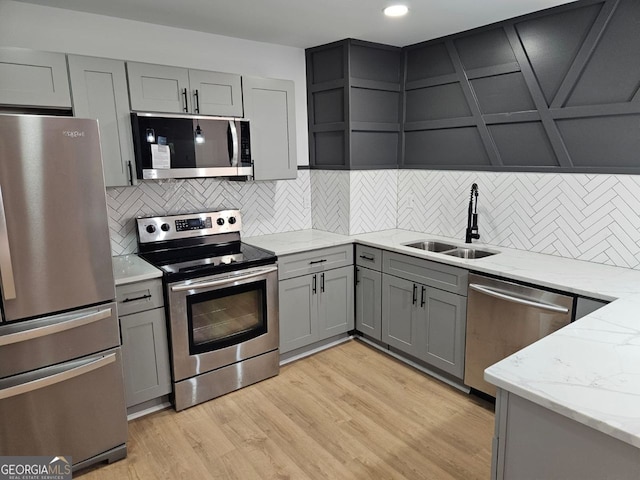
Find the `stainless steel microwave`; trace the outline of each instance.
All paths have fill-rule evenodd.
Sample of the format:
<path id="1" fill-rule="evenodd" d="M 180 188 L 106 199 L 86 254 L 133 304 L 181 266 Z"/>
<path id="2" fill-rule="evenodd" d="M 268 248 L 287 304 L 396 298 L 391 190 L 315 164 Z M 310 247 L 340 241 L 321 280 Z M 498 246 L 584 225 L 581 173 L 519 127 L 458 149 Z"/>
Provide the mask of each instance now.
<path id="1" fill-rule="evenodd" d="M 137 112 L 131 115 L 137 174 L 138 179 L 190 178 L 205 177 L 243 177 L 248 178 L 253 176 L 249 121 L 235 118 L 170 115 Z"/>

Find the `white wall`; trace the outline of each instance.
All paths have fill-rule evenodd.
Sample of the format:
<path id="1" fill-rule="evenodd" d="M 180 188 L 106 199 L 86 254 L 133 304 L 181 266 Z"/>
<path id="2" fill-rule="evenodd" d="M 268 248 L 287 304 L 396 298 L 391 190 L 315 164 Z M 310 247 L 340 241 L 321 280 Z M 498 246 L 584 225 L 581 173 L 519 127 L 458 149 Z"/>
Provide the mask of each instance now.
<path id="1" fill-rule="evenodd" d="M 298 165 L 308 165 L 308 150 L 305 58 L 303 49 L 251 41 L 132 21 L 115 18 L 5 0 L 0 0 L 0 45 L 119 59 L 180 66 L 200 69 L 291 80 L 295 81 L 297 155 Z"/>

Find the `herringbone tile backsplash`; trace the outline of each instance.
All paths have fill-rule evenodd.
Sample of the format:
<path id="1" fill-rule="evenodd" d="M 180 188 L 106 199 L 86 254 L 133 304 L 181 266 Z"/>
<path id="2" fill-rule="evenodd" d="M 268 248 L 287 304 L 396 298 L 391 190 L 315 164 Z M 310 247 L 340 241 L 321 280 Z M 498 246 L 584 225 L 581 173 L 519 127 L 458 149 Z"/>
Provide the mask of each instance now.
<path id="1" fill-rule="evenodd" d="M 242 236 L 248 236 L 298 230 L 311 228 L 310 195 L 309 170 L 300 170 L 296 180 L 261 182 L 238 182 L 214 179 L 197 179 L 166 181 L 142 181 L 138 186 L 107 189 L 107 198 L 112 254 L 119 255 L 137 252 L 137 245 L 134 219 L 138 216 L 187 213 L 220 208 L 239 208 L 242 212 L 243 229 Z"/>
<path id="2" fill-rule="evenodd" d="M 427 232 L 463 240 L 466 226 L 467 210 L 471 184 L 475 182 L 479 185 L 478 213 L 481 242 L 502 246 L 623 267 L 640 268 L 640 176 L 619 175 L 518 173 L 399 170 L 398 175 L 398 228 Z"/>
<path id="3" fill-rule="evenodd" d="M 248 236 L 313 228 L 344 234 L 356 234 L 398 228 L 463 239 L 471 183 L 478 183 L 480 192 L 478 206 L 481 242 L 496 245 L 612 265 L 640 269 L 640 176 L 407 170 L 347 171 L 299 170 L 297 180 L 269 182 L 234 182 L 212 179 L 153 182 L 141 182 L 139 186 L 107 189 L 112 251 L 115 256 L 137 251 L 134 220 L 135 216 L 191 212 L 222 207 L 238 207 L 243 213 L 243 235 Z"/>

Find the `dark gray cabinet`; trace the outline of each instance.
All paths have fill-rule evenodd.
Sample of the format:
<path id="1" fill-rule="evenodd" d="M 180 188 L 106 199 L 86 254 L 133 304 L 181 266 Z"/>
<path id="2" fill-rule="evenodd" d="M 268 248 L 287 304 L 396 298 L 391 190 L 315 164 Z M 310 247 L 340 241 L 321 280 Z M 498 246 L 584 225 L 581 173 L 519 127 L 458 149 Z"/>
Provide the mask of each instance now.
<path id="1" fill-rule="evenodd" d="M 43 52 L 20 48 L 0 47 L 0 105 L 71 109 L 71 100 L 65 55 L 60 53 Z"/>
<path id="2" fill-rule="evenodd" d="M 127 83 L 124 61 L 81 56 L 68 55 L 69 77 L 73 100 L 73 114 L 77 117 L 98 119 L 105 183 L 106 187 L 126 186 L 134 183 L 133 173 L 135 169 L 132 143 Z"/>
<path id="3" fill-rule="evenodd" d="M 392 51 L 382 46 L 350 39 L 306 50 L 307 66 L 310 159 L 313 168 L 383 168 L 396 161 L 401 168 L 602 173 L 640 173 L 637 157 L 640 145 L 637 126 L 640 119 L 640 62 L 636 61 L 640 43 L 640 3 L 636 0 L 582 0 L 464 32 L 401 48 L 402 67 L 397 70 Z M 394 154 L 395 115 L 400 114 L 401 155 Z M 397 107 L 396 73 L 401 72 L 400 91 L 402 101 Z"/>
<path id="4" fill-rule="evenodd" d="M 242 117 L 243 113 L 241 81 L 240 75 L 181 68 L 170 66 L 131 62 L 127 62 L 127 71 L 131 109 L 138 111 L 173 113 L 192 113 L 197 114 Z"/>
<path id="5" fill-rule="evenodd" d="M 354 329 L 353 267 L 352 244 L 339 247 L 335 247 L 279 257 L 280 352 L 285 353 L 293 351 L 350 331 Z"/>
<path id="6" fill-rule="evenodd" d="M 172 389 L 170 375 L 168 344 L 161 279 L 157 279 L 116 286 L 122 346 L 126 404 L 129 408 L 171 393 Z"/>
<path id="7" fill-rule="evenodd" d="M 242 81 L 244 108 L 245 117 L 251 121 L 251 141 L 252 157 L 254 164 L 254 180 L 296 179 L 297 175 L 297 160 L 294 85 L 294 81 L 249 77 L 243 77 Z"/>
<path id="8" fill-rule="evenodd" d="M 310 163 L 311 167 L 343 169 L 376 168 L 395 168 L 398 163 L 401 145 L 401 96 L 402 74 L 400 48 L 350 39 L 306 50 Z"/>
<path id="9" fill-rule="evenodd" d="M 384 251 L 382 257 L 382 315 L 381 320 L 382 330 L 381 341 L 391 346 L 461 380 L 464 373 L 464 363 L 466 311 L 467 270 L 405 255 Z"/>

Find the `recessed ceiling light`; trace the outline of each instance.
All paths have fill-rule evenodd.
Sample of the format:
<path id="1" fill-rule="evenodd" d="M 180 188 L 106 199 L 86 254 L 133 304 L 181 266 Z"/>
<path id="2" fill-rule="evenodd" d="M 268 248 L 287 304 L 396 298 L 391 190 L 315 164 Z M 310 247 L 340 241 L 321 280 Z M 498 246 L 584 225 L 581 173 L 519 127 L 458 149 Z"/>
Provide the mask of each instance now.
<path id="1" fill-rule="evenodd" d="M 393 17 L 399 17 L 407 14 L 408 10 L 408 7 L 404 5 L 393 5 L 385 8 L 383 11 L 386 16 Z"/>

